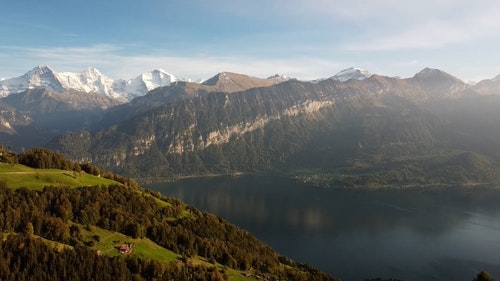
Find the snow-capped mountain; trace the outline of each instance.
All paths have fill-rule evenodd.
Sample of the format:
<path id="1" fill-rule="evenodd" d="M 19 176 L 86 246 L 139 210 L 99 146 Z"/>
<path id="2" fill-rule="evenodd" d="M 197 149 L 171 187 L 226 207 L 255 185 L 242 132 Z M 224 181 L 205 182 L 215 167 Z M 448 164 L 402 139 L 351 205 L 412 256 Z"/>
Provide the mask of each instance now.
<path id="1" fill-rule="evenodd" d="M 343 82 L 353 79 L 358 80 L 363 80 L 370 77 L 372 74 L 366 70 L 359 68 L 355 68 L 351 67 L 343 70 L 328 79 L 330 79 L 335 80 Z"/>
<path id="2" fill-rule="evenodd" d="M 14 93 L 22 92 L 29 89 L 40 88 L 44 88 L 52 92 L 61 93 L 71 90 L 88 93 L 95 93 L 107 96 L 123 102 L 129 101 L 138 96 L 143 96 L 149 91 L 158 87 L 167 86 L 171 83 L 178 80 L 174 75 L 168 73 L 163 70 L 155 70 L 140 75 L 134 79 L 126 80 L 114 80 L 101 73 L 97 69 L 90 67 L 84 71 L 79 73 L 69 72 L 57 72 L 47 66 L 38 66 L 21 76 L 8 79 L 0 80 L 0 97 L 4 97 Z"/>
<path id="3" fill-rule="evenodd" d="M 114 80 L 104 75 L 95 68 L 89 67 L 84 71 L 80 73 L 64 72 L 54 74 L 58 78 L 64 89 L 71 89 L 88 93 L 92 92 L 97 93 L 103 94 L 109 97 L 120 98 L 120 96 L 114 90 Z"/>
<path id="4" fill-rule="evenodd" d="M 127 81 L 123 80 L 119 80 L 115 82 L 114 87 L 115 91 L 128 100 L 130 100 L 136 97 L 145 95 L 149 91 L 150 91 L 159 87 L 167 86 L 174 82 L 179 80 L 177 77 L 161 69 L 144 73 L 133 79 Z"/>
<path id="5" fill-rule="evenodd" d="M 333 80 L 343 82 L 345 82 L 352 79 L 357 80 L 363 80 L 372 76 L 373 74 L 366 70 L 361 68 L 358 68 L 350 67 L 339 72 L 333 76 L 328 78 L 323 78 L 319 79 L 311 80 L 308 82 L 317 83 L 327 80 Z"/>
<path id="6" fill-rule="evenodd" d="M 23 75 L 19 77 L 7 79 L 0 81 L 0 97 L 6 96 L 12 93 L 16 93 L 21 92 L 28 89 L 32 89 L 38 87 L 43 87 L 47 89 L 52 91 L 57 92 L 63 91 L 63 87 L 61 83 L 56 76 L 53 70 L 46 66 L 37 66 Z"/>

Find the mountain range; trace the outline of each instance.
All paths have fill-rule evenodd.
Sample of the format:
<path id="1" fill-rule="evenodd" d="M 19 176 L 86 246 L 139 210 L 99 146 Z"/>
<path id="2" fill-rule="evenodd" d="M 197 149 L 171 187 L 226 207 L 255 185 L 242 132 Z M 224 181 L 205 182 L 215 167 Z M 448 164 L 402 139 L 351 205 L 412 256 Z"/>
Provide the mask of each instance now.
<path id="1" fill-rule="evenodd" d="M 91 67 L 80 73 L 66 72 L 57 72 L 47 66 L 38 66 L 19 77 L 5 79 L 0 81 L 0 96 L 7 96 L 11 94 L 23 92 L 29 89 L 42 88 L 55 93 L 62 93 L 71 90 L 88 93 L 100 94 L 115 99 L 120 102 L 126 102 L 138 96 L 144 95 L 149 91 L 158 87 L 167 86 L 171 83 L 179 80 L 177 77 L 162 70 L 155 70 L 142 74 L 135 78 L 127 80 L 120 79 L 114 80 L 108 77 L 95 68 Z"/>
<path id="2" fill-rule="evenodd" d="M 0 81 L 5 97 L 0 99 L 0 140 L 16 149 L 35 146 L 45 146 L 61 152 L 74 160 L 91 163 L 137 178 L 149 179 L 198 174 L 242 172 L 276 172 L 294 175 L 304 180 L 326 185 L 364 185 L 474 183 L 499 181 L 500 115 L 496 110 L 500 104 L 500 78 L 496 77 L 471 85 L 441 70 L 426 68 L 410 78 L 397 78 L 378 75 L 359 68 L 346 69 L 329 78 L 304 81 L 277 75 L 266 79 L 228 72 L 220 73 L 202 83 L 179 80 L 163 71 L 154 71 L 127 82 L 112 81 L 92 68 L 79 74 L 57 73 L 46 67 L 38 67 L 20 77 Z"/>

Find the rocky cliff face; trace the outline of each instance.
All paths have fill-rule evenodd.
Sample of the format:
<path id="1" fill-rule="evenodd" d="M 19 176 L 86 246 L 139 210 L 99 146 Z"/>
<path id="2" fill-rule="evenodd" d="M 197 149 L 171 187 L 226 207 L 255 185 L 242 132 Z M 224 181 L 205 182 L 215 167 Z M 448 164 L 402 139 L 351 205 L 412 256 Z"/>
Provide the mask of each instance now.
<path id="1" fill-rule="evenodd" d="M 364 157 L 382 151 L 391 157 L 396 157 L 441 144 L 444 124 L 424 110 L 425 104 L 432 101 L 458 98 L 463 91 L 463 82 L 439 71 L 426 70 L 413 78 L 399 79 L 373 75 L 362 80 L 354 79 L 343 81 L 328 79 L 314 83 L 291 80 L 263 87 L 244 86 L 245 90 L 228 93 L 212 88 L 228 75 L 220 75 L 203 85 L 187 83 L 169 86 L 125 106 L 130 115 L 105 128 L 96 131 L 85 136 L 90 144 L 86 151 L 71 145 L 78 142 L 78 136 L 66 136 L 53 143 L 53 147 L 77 159 L 86 159 L 113 170 L 126 172 L 137 177 L 250 170 L 265 170 L 306 164 L 311 167 L 340 166 L 357 157 Z M 228 85 L 233 85 L 239 76 L 232 75 Z"/>
<path id="2" fill-rule="evenodd" d="M 407 159 L 419 159 L 453 151 L 470 151 L 484 155 L 491 151 L 500 151 L 500 135 L 495 124 L 488 121 L 500 118 L 494 109 L 500 96 L 486 94 L 485 86 L 490 93 L 495 81 L 481 83 L 482 88 L 472 86 L 440 70 L 425 69 L 411 78 L 403 79 L 374 75 L 354 68 L 335 78 L 305 82 L 278 76 L 266 80 L 233 73 L 220 73 L 202 84 L 180 81 L 173 81 L 125 104 L 113 104 L 104 96 L 78 92 L 54 93 L 45 89 L 35 89 L 3 98 L 4 106 L 0 112 L 1 132 L 5 140 L 27 147 L 35 140 L 63 153 L 77 161 L 90 162 L 110 170 L 136 177 L 158 177 L 239 171 L 286 171 L 305 168 L 340 173 L 355 167 L 364 170 L 360 173 L 370 173 L 383 167 L 396 170 L 394 178 L 403 178 L 409 174 L 417 174 L 433 165 L 415 167 L 403 161 Z M 151 80 L 172 79 L 160 73 L 151 73 Z M 492 159 L 500 162 L 500 155 L 494 155 Z M 99 106 L 107 102 L 112 105 L 108 107 Z M 408 166 L 409 172 L 400 166 Z M 476 89 L 484 89 L 480 94 Z"/>

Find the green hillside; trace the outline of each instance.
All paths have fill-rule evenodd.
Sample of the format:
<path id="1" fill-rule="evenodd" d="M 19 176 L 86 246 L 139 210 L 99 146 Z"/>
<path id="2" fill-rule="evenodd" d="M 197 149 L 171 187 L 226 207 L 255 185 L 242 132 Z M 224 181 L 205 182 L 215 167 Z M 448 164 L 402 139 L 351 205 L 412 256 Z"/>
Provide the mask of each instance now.
<path id="1" fill-rule="evenodd" d="M 80 165 L 70 162 L 47 150 L 36 149 L 21 155 L 2 151 L 2 157 L 10 163 L 0 163 L 0 231 L 3 235 L 0 246 L 0 280 L 215 280 L 254 280 L 258 279 L 307 280 L 334 280 L 336 279 L 309 266 L 292 261 L 280 255 L 250 234 L 214 215 L 204 213 L 177 200 L 140 188 L 127 179 L 101 171 L 106 177 L 120 180 L 119 182 L 82 172 L 75 171 Z M 70 169 L 38 169 L 15 163 L 16 161 L 47 167 L 62 166 Z M 82 164 L 81 169 L 97 173 L 97 168 Z"/>
<path id="2" fill-rule="evenodd" d="M 119 184 L 116 181 L 81 172 L 56 169 L 35 169 L 19 164 L 14 164 L 0 163 L 0 181 L 4 182 L 8 187 L 14 188 L 27 187 L 25 188 L 41 190 L 46 186 L 55 186 L 74 187 L 85 186 L 102 185 L 107 186 L 113 184 Z"/>

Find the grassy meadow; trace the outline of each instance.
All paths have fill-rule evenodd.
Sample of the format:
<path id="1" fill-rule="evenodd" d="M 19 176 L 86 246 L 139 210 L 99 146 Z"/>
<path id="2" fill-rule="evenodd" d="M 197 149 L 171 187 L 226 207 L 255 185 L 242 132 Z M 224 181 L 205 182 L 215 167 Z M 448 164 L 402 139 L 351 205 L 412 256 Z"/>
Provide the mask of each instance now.
<path id="1" fill-rule="evenodd" d="M 41 190 L 46 186 L 62 186 L 73 187 L 88 186 L 118 184 L 116 181 L 111 180 L 81 172 L 81 173 L 70 171 L 54 169 L 35 169 L 19 164 L 14 164 L 0 163 L 0 180 L 10 187 L 15 188 L 25 187 L 29 189 Z"/>

